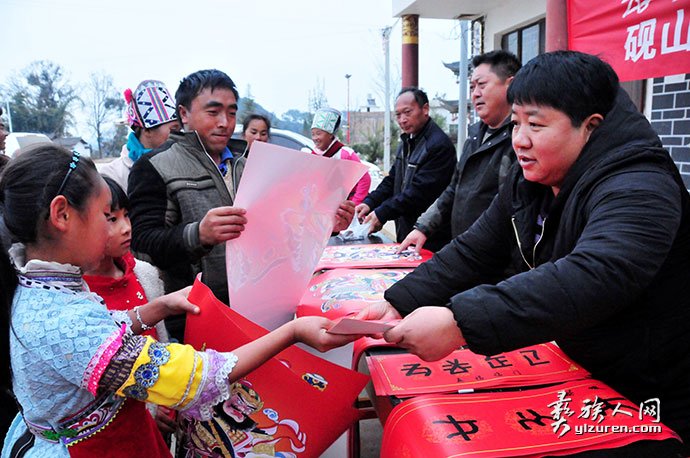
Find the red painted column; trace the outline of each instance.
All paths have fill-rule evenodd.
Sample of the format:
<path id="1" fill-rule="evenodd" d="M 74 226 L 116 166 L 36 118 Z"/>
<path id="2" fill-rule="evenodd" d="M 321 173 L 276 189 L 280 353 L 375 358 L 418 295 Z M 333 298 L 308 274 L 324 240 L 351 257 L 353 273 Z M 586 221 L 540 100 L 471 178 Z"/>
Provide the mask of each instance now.
<path id="1" fill-rule="evenodd" d="M 546 19 L 545 42 L 545 52 L 561 50 L 566 50 L 568 47 L 567 20 L 567 0 L 547 0 L 546 5 Z"/>
<path id="2" fill-rule="evenodd" d="M 419 86 L 419 70 L 418 62 L 419 38 L 418 27 L 419 15 L 408 15 L 402 17 L 402 87 L 415 86 Z"/>

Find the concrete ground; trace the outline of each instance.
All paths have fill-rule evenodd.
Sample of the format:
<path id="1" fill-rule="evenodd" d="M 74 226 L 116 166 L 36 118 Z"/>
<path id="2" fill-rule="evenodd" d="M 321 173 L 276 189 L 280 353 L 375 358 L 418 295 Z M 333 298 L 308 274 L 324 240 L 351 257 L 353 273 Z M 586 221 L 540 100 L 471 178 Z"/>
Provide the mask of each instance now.
<path id="1" fill-rule="evenodd" d="M 378 458 L 380 455 L 380 449 L 383 430 L 378 418 L 360 421 L 360 458 Z"/>

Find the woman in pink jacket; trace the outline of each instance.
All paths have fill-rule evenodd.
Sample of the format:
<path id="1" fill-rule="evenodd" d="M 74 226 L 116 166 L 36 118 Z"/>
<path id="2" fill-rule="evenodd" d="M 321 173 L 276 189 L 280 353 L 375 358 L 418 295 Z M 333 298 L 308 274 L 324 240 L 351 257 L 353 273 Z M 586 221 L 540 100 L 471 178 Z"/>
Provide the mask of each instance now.
<path id="1" fill-rule="evenodd" d="M 341 123 L 341 116 L 340 112 L 332 108 L 325 107 L 318 110 L 314 116 L 311 128 L 311 135 L 316 147 L 315 154 L 333 158 L 361 162 L 356 152 L 339 141 L 335 134 Z M 369 192 L 371 177 L 367 171 L 357 183 L 347 198 L 352 201 L 357 205 L 362 202 Z"/>

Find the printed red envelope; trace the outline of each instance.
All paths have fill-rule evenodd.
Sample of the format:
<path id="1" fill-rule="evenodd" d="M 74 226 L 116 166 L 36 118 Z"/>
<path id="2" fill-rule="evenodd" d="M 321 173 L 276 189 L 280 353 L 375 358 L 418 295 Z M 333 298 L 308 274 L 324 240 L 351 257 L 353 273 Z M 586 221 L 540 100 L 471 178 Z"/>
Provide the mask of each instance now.
<path id="1" fill-rule="evenodd" d="M 421 394 L 457 392 L 458 390 L 482 388 L 500 388 L 539 385 L 586 378 L 590 376 L 588 372 L 570 359 L 554 343 L 546 343 L 488 357 L 476 354 L 467 349 L 456 350 L 445 358 L 434 362 L 426 362 L 414 355 L 408 353 L 372 356 L 367 357 L 367 362 L 376 394 L 380 396 L 389 395 L 404 397 Z"/>
<path id="2" fill-rule="evenodd" d="M 383 300 L 384 291 L 407 275 L 412 269 L 346 269 L 341 268 L 327 271 L 312 278 L 297 308 L 297 316 L 324 316 L 330 319 L 334 319 L 354 313 L 371 304 Z"/>
<path id="3" fill-rule="evenodd" d="M 324 251 L 314 271 L 339 268 L 382 268 L 386 267 L 399 268 L 413 268 L 432 257 L 433 253 L 423 248 L 418 256 L 413 250 L 407 250 L 399 254 L 395 253 L 400 244 L 362 244 L 358 245 L 327 246 Z"/>
<path id="4" fill-rule="evenodd" d="M 202 454 L 212 452 L 238 455 L 317 457 L 362 415 L 354 406 L 354 402 L 368 380 L 367 376 L 333 364 L 296 347 L 292 346 L 267 362 L 231 387 L 231 398 L 214 409 L 216 416 L 211 422 L 189 422 L 185 427 L 188 439 L 186 446 L 189 451 Z M 230 351 L 267 333 L 267 331 L 238 314 L 217 300 L 206 286 L 196 280 L 188 299 L 202 309 L 200 315 L 187 315 L 185 341 L 198 349 L 210 348 L 220 351 Z M 314 408 L 327 405 L 327 409 Z"/>
<path id="5" fill-rule="evenodd" d="M 494 458 L 499 457 L 528 457 L 556 456 L 592 450 L 620 447 L 641 440 L 661 440 L 678 438 L 676 434 L 658 421 L 658 416 L 648 415 L 646 408 L 640 416 L 640 408 L 600 381 L 590 380 L 570 382 L 547 388 L 518 391 L 477 394 L 440 394 L 419 396 L 403 402 L 394 408 L 385 425 L 381 451 L 381 458 L 429 456 Z"/>

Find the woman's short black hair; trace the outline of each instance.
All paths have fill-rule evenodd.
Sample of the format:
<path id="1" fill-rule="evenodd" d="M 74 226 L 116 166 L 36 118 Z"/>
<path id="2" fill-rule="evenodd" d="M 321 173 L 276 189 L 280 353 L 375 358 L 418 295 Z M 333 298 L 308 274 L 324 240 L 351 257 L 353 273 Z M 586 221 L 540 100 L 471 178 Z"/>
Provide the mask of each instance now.
<path id="1" fill-rule="evenodd" d="M 270 136 L 271 123 L 268 117 L 261 114 L 255 113 L 249 113 L 244 117 L 242 122 L 243 126 L 242 130 L 243 134 L 247 131 L 249 124 L 254 120 L 262 120 L 266 125 Z"/>
<path id="2" fill-rule="evenodd" d="M 59 193 L 64 196 L 71 205 L 80 211 L 85 210 L 89 198 L 98 191 L 97 184 L 100 179 L 94 164 L 88 157 L 80 156 L 76 162 L 73 153 L 63 147 L 50 143 L 39 143 L 20 150 L 4 169 L 0 182 L 0 200 L 6 227 L 21 243 L 31 243 L 37 240 L 39 223 L 47 218 L 51 202 Z"/>
<path id="3" fill-rule="evenodd" d="M 509 87 L 507 95 L 510 103 L 548 106 L 564 113 L 569 117 L 573 126 L 580 126 L 585 119 L 592 114 L 597 113 L 605 117 L 612 108 L 619 89 L 619 80 L 613 68 L 596 56 L 574 51 L 557 51 L 539 55 L 528 62 L 516 75 Z"/>

